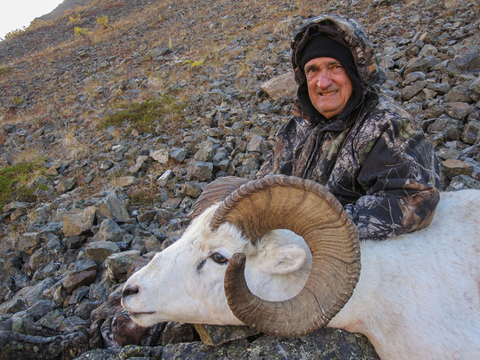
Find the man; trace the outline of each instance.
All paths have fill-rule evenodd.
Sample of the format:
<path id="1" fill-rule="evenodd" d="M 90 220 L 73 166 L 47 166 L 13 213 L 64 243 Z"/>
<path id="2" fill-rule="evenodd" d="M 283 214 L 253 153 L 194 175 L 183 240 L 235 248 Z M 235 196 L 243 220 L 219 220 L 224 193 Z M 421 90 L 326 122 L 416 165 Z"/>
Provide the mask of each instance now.
<path id="1" fill-rule="evenodd" d="M 298 87 L 298 101 L 299 115 L 291 119 L 280 129 L 274 149 L 257 174 L 257 178 L 270 174 L 285 174 L 314 180 L 324 185 L 336 196 L 357 226 L 361 239 L 383 239 L 429 226 L 439 199 L 439 168 L 433 147 L 426 139 L 421 128 L 407 112 L 381 93 L 380 87 L 386 77 L 379 66 L 370 41 L 364 31 L 354 20 L 334 15 L 324 15 L 312 19 L 300 28 L 293 38 L 291 59 Z"/>

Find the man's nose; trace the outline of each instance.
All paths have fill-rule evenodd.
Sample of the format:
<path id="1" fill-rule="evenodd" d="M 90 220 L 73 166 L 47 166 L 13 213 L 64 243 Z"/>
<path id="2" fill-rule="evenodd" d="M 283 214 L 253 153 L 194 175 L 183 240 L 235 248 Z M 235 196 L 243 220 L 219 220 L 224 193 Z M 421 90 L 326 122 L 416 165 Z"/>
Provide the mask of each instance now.
<path id="1" fill-rule="evenodd" d="M 327 88 L 332 84 L 332 80 L 331 75 L 329 71 L 324 70 L 319 73 L 317 80 L 317 87 L 322 88 Z"/>

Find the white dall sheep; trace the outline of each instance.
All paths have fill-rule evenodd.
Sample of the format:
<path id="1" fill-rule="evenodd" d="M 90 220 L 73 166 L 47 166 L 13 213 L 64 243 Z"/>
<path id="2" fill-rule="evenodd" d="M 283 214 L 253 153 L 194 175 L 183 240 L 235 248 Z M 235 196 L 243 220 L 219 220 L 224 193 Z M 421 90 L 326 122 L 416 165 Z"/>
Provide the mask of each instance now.
<path id="1" fill-rule="evenodd" d="M 123 291 L 122 305 L 139 325 L 148 326 L 165 321 L 216 324 L 246 324 L 268 334 L 289 337 L 301 336 L 325 325 L 367 335 L 382 359 L 480 359 L 480 191 L 470 190 L 443 193 L 433 221 L 428 228 L 384 241 L 359 241 L 356 228 L 335 198 L 320 185 L 307 180 L 282 176 L 272 176 L 246 183 L 227 197 L 232 189 L 222 185 L 204 191 L 215 197 L 206 201 L 207 196 L 198 201 L 197 216 L 179 240 L 153 258 L 151 262 L 128 280 Z"/>

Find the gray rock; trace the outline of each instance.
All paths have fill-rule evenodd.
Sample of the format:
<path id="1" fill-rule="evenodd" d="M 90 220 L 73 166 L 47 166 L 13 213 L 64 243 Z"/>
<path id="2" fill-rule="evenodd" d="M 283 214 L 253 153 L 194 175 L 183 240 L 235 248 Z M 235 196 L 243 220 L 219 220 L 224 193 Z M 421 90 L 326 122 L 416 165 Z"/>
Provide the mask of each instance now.
<path id="1" fill-rule="evenodd" d="M 156 216 L 156 212 L 155 210 L 148 207 L 141 207 L 138 209 L 138 213 L 137 218 L 138 222 L 148 222 L 153 221 L 153 220 Z"/>
<path id="2" fill-rule="evenodd" d="M 420 57 L 427 57 L 432 55 L 436 55 L 438 52 L 438 50 L 434 45 L 430 44 L 426 44 L 421 50 L 418 55 Z"/>
<path id="3" fill-rule="evenodd" d="M 210 162 L 212 159 L 215 153 L 215 148 L 216 148 L 215 144 L 210 141 L 203 141 L 199 146 L 199 150 L 195 153 L 194 158 L 197 162 Z"/>
<path id="4" fill-rule="evenodd" d="M 464 128 L 462 140 L 466 143 L 469 144 L 474 144 L 478 141 L 480 140 L 480 121 L 476 120 L 470 120 Z"/>
<path id="5" fill-rule="evenodd" d="M 27 210 L 28 209 L 19 207 L 14 210 L 13 211 L 10 215 L 10 221 L 12 221 L 12 222 L 18 219 L 27 214 Z"/>
<path id="6" fill-rule="evenodd" d="M 458 175 L 452 179 L 447 189 L 447 191 L 452 191 L 464 189 L 480 189 L 480 181 L 473 178 L 467 175 Z"/>
<path id="7" fill-rule="evenodd" d="M 161 149 L 159 150 L 151 151 L 150 153 L 150 157 L 154 160 L 161 164 L 168 164 L 169 158 L 169 149 Z"/>
<path id="8" fill-rule="evenodd" d="M 452 118 L 445 114 L 440 116 L 437 120 L 428 127 L 428 133 L 442 133 L 443 137 L 445 141 L 451 141 L 459 139 L 460 135 L 460 121 Z"/>
<path id="9" fill-rule="evenodd" d="M 60 325 L 59 330 L 60 332 L 65 333 L 72 333 L 81 331 L 86 329 L 86 325 L 88 324 L 88 321 L 76 316 L 71 316 L 64 318 L 64 319 Z"/>
<path id="10" fill-rule="evenodd" d="M 87 239 L 83 236 L 82 236 L 74 235 L 76 236 L 71 236 L 66 238 L 65 241 L 65 245 L 67 249 L 76 249 L 80 248 L 83 243 Z"/>
<path id="11" fill-rule="evenodd" d="M 468 103 L 462 102 L 454 102 L 452 103 L 446 103 L 445 106 L 445 110 L 447 114 L 453 118 L 461 120 L 467 117 L 470 112 L 471 114 L 472 108 Z"/>
<path id="12" fill-rule="evenodd" d="M 262 153 L 266 152 L 267 148 L 267 145 L 266 145 L 263 137 L 257 134 L 253 135 L 248 143 L 246 150 L 249 152 L 255 152 Z"/>
<path id="13" fill-rule="evenodd" d="M 24 287 L 13 296 L 13 298 L 0 304 L 0 315 L 7 313 L 14 313 L 19 311 L 24 310 L 30 306 L 34 305 L 38 300 L 49 300 L 45 297 L 44 292 L 49 289 L 55 284 L 55 279 L 48 278 L 30 286 Z"/>
<path id="14" fill-rule="evenodd" d="M 34 271 L 38 269 L 46 264 L 51 260 L 51 256 L 45 249 L 41 248 L 39 249 L 33 253 L 28 262 L 29 265 Z"/>
<path id="15" fill-rule="evenodd" d="M 414 82 L 420 81 L 424 81 L 426 80 L 426 76 L 425 73 L 418 71 L 414 72 L 412 72 L 405 76 L 405 78 L 403 82 L 402 81 L 402 85 L 407 86 Z"/>
<path id="16" fill-rule="evenodd" d="M 72 190 L 77 183 L 75 178 L 70 178 L 60 182 L 57 186 L 56 190 L 60 193 L 62 194 L 68 191 Z"/>
<path id="17" fill-rule="evenodd" d="M 469 86 L 469 90 L 474 92 L 478 94 L 480 94 L 480 77 L 479 77 Z"/>
<path id="18" fill-rule="evenodd" d="M 188 153 L 188 150 L 184 148 L 175 148 L 175 147 L 170 150 L 170 156 L 178 163 L 183 163 Z"/>
<path id="19" fill-rule="evenodd" d="M 19 238 L 15 240 L 15 249 L 19 251 L 23 252 L 27 254 L 32 254 L 35 249 L 40 245 L 40 233 L 38 232 L 25 232 L 27 233 L 23 233 Z"/>
<path id="20" fill-rule="evenodd" d="M 404 78 L 409 74 L 413 72 L 419 71 L 422 72 L 427 72 L 431 69 L 431 65 L 426 59 L 420 58 L 412 58 L 406 65 L 403 74 Z"/>
<path id="21" fill-rule="evenodd" d="M 197 198 L 201 194 L 203 189 L 200 186 L 200 185 L 194 182 L 189 183 L 181 184 L 180 189 L 180 194 L 182 194 L 193 198 Z"/>
<path id="22" fill-rule="evenodd" d="M 89 287 L 87 286 L 82 286 L 73 291 L 68 302 L 68 305 L 76 305 L 81 302 L 83 298 L 85 298 L 89 292 Z"/>
<path id="23" fill-rule="evenodd" d="M 223 326 L 213 325 L 195 324 L 195 329 L 198 333 L 203 343 L 207 345 L 213 346 L 217 346 L 228 342 L 236 340 L 245 339 L 259 334 L 259 332 L 249 327 L 245 326 Z"/>
<path id="24" fill-rule="evenodd" d="M 118 178 L 116 182 L 117 186 L 123 187 L 127 187 L 132 185 L 136 183 L 137 182 L 137 178 L 133 176 L 124 176 L 126 177 L 122 177 Z"/>
<path id="25" fill-rule="evenodd" d="M 445 93 L 444 99 L 447 103 L 452 102 L 460 102 L 469 103 L 470 101 L 470 96 L 467 89 L 462 86 L 456 86 L 450 90 L 446 95 Z"/>
<path id="26" fill-rule="evenodd" d="M 76 360 L 118 358 L 145 357 L 162 357 L 162 359 L 182 359 L 186 358 L 211 359 L 223 358 L 228 359 L 272 359 L 283 358 L 295 360 L 320 358 L 325 359 L 370 359 L 375 360 L 380 358 L 364 336 L 357 334 L 351 334 L 340 330 L 324 329 L 298 339 L 282 339 L 269 336 L 262 336 L 253 341 L 245 340 L 238 340 L 214 347 L 206 345 L 201 342 L 192 342 L 153 347 L 141 347 L 137 346 L 120 349 L 110 349 L 106 351 L 89 351 Z"/>
<path id="27" fill-rule="evenodd" d="M 63 279 L 62 284 L 66 291 L 70 294 L 75 290 L 83 286 L 87 286 L 91 284 L 96 280 L 97 271 L 94 269 L 90 270 L 84 270 L 73 272 L 68 275 Z"/>
<path id="28" fill-rule="evenodd" d="M 96 210 L 95 206 L 89 206 L 87 208 L 66 213 L 63 217 L 63 232 L 66 237 L 80 235 L 85 232 L 90 230 L 94 223 Z"/>
<path id="29" fill-rule="evenodd" d="M 136 258 L 137 259 L 142 253 L 138 250 L 131 250 L 123 252 L 114 254 L 107 257 L 105 263 L 107 269 L 108 277 L 113 280 L 118 282 L 122 282 L 126 281 L 127 272 L 130 267 Z"/>
<path id="30" fill-rule="evenodd" d="M 161 187 L 165 187 L 170 179 L 173 178 L 174 175 L 172 170 L 168 170 L 162 174 L 157 180 L 157 185 Z"/>
<path id="31" fill-rule="evenodd" d="M 187 180 L 193 180 L 195 179 L 201 181 L 209 181 L 212 179 L 213 173 L 213 163 L 209 162 L 192 162 L 189 167 L 188 170 L 187 176 Z"/>
<path id="32" fill-rule="evenodd" d="M 193 325 L 173 322 L 168 322 L 165 327 L 162 338 L 162 345 L 173 344 L 184 342 L 192 342 L 196 340 L 195 337 L 196 333 Z"/>
<path id="33" fill-rule="evenodd" d="M 240 177 L 248 177 L 252 178 L 254 174 L 258 170 L 260 166 L 256 158 L 252 157 L 250 157 L 242 161 L 242 165 L 237 168 L 237 171 Z"/>
<path id="34" fill-rule="evenodd" d="M 418 81 L 411 85 L 404 88 L 401 93 L 402 94 L 402 98 L 405 102 L 411 99 L 426 87 L 427 83 L 426 81 Z"/>
<path id="35" fill-rule="evenodd" d="M 118 245 L 113 242 L 107 241 L 96 241 L 88 243 L 85 249 L 85 254 L 87 258 L 95 261 L 99 265 L 103 263 L 106 258 L 114 253 L 120 252 Z"/>
<path id="36" fill-rule="evenodd" d="M 123 201 L 114 194 L 110 194 L 99 202 L 96 208 L 99 219 L 111 219 L 117 222 L 128 222 L 130 219 L 130 217 Z M 78 233 L 73 235 L 79 235 Z"/>
<path id="37" fill-rule="evenodd" d="M 275 77 L 268 81 L 261 84 L 260 86 L 263 91 L 267 94 L 274 100 L 279 100 L 285 97 L 293 99 L 295 95 L 297 90 L 297 86 L 295 82 L 293 72 L 290 71 L 282 75 Z"/>
<path id="38" fill-rule="evenodd" d="M 471 175 L 473 171 L 473 166 L 470 164 L 459 160 L 449 159 L 442 162 L 442 166 L 441 166 L 443 174 L 448 178 L 451 179 L 459 175 Z"/>
<path id="39" fill-rule="evenodd" d="M 451 89 L 451 87 L 449 83 L 435 83 L 427 82 L 427 88 L 432 90 L 441 95 L 448 93 Z"/>
<path id="40" fill-rule="evenodd" d="M 462 52 L 456 55 L 454 59 L 449 66 L 449 70 L 453 72 L 460 71 L 476 70 L 480 69 L 480 51 L 476 49 L 474 51 L 466 52 Z"/>
<path id="41" fill-rule="evenodd" d="M 164 209 L 171 210 L 169 211 L 176 209 L 180 204 L 182 200 L 179 198 L 171 198 L 161 204 Z"/>
<path id="42" fill-rule="evenodd" d="M 98 241 L 112 241 L 114 242 L 121 241 L 123 237 L 127 232 L 121 228 L 114 220 L 110 219 L 105 219 L 101 224 L 97 236 Z"/>
<path id="43" fill-rule="evenodd" d="M 7 204 L 3 207 L 3 212 L 7 212 L 12 211 L 18 209 L 25 209 L 28 207 L 27 203 L 18 201 L 14 201 Z"/>
<path id="44" fill-rule="evenodd" d="M 56 263 L 47 263 L 43 268 L 41 267 L 34 273 L 33 278 L 36 280 L 43 280 L 49 277 L 54 277 L 57 273 L 60 267 L 60 265 Z"/>
<path id="45" fill-rule="evenodd" d="M 35 336 L 23 334 L 16 332 L 12 332 L 0 331 L 0 353 L 8 355 L 10 359 L 29 359 L 42 360 L 62 358 L 66 353 L 71 357 L 79 356 L 88 350 L 88 336 L 83 332 L 77 332 L 65 335 L 47 336 Z"/>
<path id="46" fill-rule="evenodd" d="M 385 69 L 390 69 L 394 68 L 395 64 L 395 63 L 392 57 L 387 55 L 380 58 L 380 65 Z"/>

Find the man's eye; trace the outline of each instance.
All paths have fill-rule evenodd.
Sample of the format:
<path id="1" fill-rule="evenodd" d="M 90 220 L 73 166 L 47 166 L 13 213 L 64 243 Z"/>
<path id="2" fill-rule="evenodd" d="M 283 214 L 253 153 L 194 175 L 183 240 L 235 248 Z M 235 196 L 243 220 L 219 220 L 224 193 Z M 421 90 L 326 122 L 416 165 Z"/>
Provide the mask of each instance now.
<path id="1" fill-rule="evenodd" d="M 341 64 L 334 64 L 336 65 L 332 65 L 330 69 L 333 73 L 340 73 L 344 71 L 344 69 Z"/>
<path id="2" fill-rule="evenodd" d="M 317 71 L 314 69 L 308 69 L 306 73 L 306 77 L 308 78 L 312 78 L 316 76 Z"/>
<path id="3" fill-rule="evenodd" d="M 219 253 L 215 253 L 210 256 L 216 263 L 223 264 L 228 262 L 228 259 Z"/>

